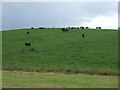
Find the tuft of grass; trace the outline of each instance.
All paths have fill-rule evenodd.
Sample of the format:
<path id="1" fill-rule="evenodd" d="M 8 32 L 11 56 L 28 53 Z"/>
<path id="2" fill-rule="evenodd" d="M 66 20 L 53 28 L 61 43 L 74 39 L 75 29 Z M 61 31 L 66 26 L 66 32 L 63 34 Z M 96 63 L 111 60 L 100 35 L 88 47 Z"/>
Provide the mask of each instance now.
<path id="1" fill-rule="evenodd" d="M 31 49 L 30 47 L 30 51 L 36 51 L 36 49 L 32 47 Z"/>

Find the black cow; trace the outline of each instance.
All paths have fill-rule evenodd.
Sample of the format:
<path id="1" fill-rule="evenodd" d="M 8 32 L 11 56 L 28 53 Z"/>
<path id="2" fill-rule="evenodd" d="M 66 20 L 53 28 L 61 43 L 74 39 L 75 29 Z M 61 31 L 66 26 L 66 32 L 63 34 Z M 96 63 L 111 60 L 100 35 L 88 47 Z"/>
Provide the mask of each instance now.
<path id="1" fill-rule="evenodd" d="M 64 28 L 61 29 L 64 33 L 65 29 Z"/>
<path id="2" fill-rule="evenodd" d="M 82 35 L 83 39 L 85 36 L 83 33 Z"/>
<path id="3" fill-rule="evenodd" d="M 26 33 L 29 34 L 29 31 Z"/>
<path id="4" fill-rule="evenodd" d="M 31 43 L 29 42 L 25 42 L 25 46 L 28 47 L 26 46 L 31 46 Z"/>

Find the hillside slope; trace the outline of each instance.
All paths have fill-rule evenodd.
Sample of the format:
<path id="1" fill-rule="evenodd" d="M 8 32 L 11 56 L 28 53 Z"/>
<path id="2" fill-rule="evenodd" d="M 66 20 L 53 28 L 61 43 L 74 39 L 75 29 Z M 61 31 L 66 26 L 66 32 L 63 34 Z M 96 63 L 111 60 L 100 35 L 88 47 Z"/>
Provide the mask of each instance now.
<path id="1" fill-rule="evenodd" d="M 22 30 L 16 30 L 4 31 L 2 32 L 3 38 L 3 69 L 8 70 L 21 70 L 26 71 L 47 72 L 53 72 L 74 73 L 78 73 L 99 74 L 117 74 L 118 54 L 118 49 L 117 44 L 118 38 L 118 31 L 108 30 L 86 30 L 72 29 L 67 32 L 63 32 L 59 29 L 32 29 L 34 30 L 28 29 L 24 29 Z M 32 44 L 31 47 L 27 47 L 23 44 L 26 42 L 30 42 Z M 85 34 L 85 38 L 82 38 L 81 35 L 83 33 Z M 27 31 L 31 32 L 29 33 L 31 34 L 27 35 Z"/>

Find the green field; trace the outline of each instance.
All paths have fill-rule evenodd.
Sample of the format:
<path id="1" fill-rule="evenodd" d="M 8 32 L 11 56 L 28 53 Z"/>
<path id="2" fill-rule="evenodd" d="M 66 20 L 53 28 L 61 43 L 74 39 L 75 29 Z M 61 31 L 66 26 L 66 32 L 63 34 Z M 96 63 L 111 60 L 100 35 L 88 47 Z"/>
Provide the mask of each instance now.
<path id="1" fill-rule="evenodd" d="M 3 71 L 3 88 L 114 88 L 118 88 L 118 77 L 116 76 L 109 76 L 93 75 L 77 74 L 69 74 L 53 73 L 46 73 L 30 72 L 14 71 Z M 115 89 L 114 90 L 118 90 L 119 89 Z M 111 89 L 109 90 L 113 90 L 113 89 Z M 93 89 L 89 89 L 91 90 Z"/>
<path id="2" fill-rule="evenodd" d="M 2 55 L 3 61 L 2 59 L 3 69 L 6 70 L 18 70 L 22 71 L 41 72 L 50 72 L 71 73 L 77 73 L 96 74 L 104 74 L 117 75 L 118 65 L 118 46 L 117 48 L 118 42 L 118 31 L 112 30 L 86 30 L 74 29 L 70 29 L 69 32 L 63 32 L 59 29 L 32 29 L 34 30 L 28 29 L 22 29 L 20 30 L 16 30 L 2 31 L 3 43 L 2 41 L 3 47 L 2 48 L 3 50 Z M 31 42 L 33 46 L 29 47 L 25 47 L 24 43 L 26 42 Z M 82 38 L 81 35 L 83 33 L 85 34 L 85 38 Z M 29 33 L 31 34 L 27 35 L 27 31 L 31 32 Z"/>

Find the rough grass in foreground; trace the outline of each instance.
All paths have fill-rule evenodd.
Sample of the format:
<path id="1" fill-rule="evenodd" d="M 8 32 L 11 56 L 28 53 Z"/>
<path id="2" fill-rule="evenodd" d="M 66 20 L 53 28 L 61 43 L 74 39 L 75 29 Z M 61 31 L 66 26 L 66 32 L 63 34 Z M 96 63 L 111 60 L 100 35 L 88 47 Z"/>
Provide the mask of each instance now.
<path id="1" fill-rule="evenodd" d="M 2 64 L 3 62 L 3 69 L 6 70 L 16 70 L 40 72 L 52 72 L 73 73 L 82 73 L 90 74 L 111 75 L 117 75 L 118 67 L 118 49 L 117 45 L 118 37 L 118 31 L 102 30 L 88 30 L 72 29 L 68 32 L 63 33 L 60 29 L 35 29 L 33 30 L 29 29 L 25 29 L 23 30 L 18 30 L 2 31 L 3 41 L 3 48 L 2 46 L 3 51 L 2 55 L 3 59 Z M 30 47 L 25 47 L 24 43 L 26 42 L 31 42 L 32 46 Z M 83 33 L 85 34 L 85 38 L 82 38 L 81 35 Z M 31 32 L 29 33 L 31 34 L 27 35 L 27 31 Z"/>
<path id="2" fill-rule="evenodd" d="M 118 88 L 118 77 L 116 76 L 106 76 L 96 75 L 92 75 L 76 74 L 78 75 L 73 74 L 69 74 L 53 73 L 46 73 L 30 72 L 26 72 L 10 71 L 3 71 L 3 84 L 2 82 L 3 86 L 1 87 L 6 88 Z"/>

